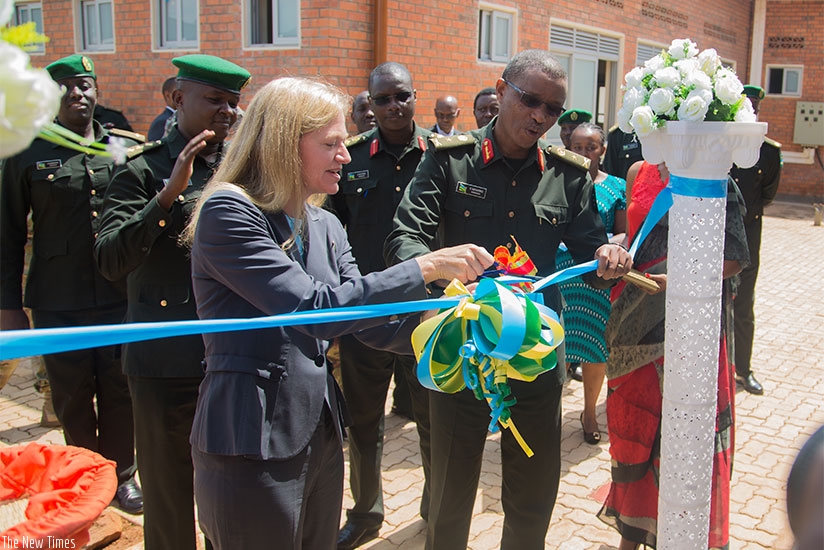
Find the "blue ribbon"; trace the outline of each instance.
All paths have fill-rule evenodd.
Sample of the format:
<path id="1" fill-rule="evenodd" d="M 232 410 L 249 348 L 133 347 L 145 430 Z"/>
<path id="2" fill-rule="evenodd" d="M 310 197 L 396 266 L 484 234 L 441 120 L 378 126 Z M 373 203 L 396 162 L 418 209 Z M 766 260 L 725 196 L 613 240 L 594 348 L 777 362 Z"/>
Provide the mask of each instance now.
<path id="1" fill-rule="evenodd" d="M 727 179 L 709 180 L 711 179 L 698 179 L 683 177 L 671 173 L 669 183 L 672 188 L 672 193 L 677 195 L 694 197 L 715 198 L 723 198 L 727 196 L 726 185 Z"/>

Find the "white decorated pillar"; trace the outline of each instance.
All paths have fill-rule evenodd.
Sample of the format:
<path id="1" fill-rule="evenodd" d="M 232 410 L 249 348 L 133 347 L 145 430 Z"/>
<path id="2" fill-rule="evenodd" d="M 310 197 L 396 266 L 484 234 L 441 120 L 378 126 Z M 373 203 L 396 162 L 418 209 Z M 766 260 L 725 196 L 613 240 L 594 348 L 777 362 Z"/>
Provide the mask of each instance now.
<path id="1" fill-rule="evenodd" d="M 657 542 L 659 549 L 706 550 L 708 541 L 717 394 L 718 357 L 720 337 L 722 274 L 727 184 L 727 174 L 733 163 L 748 168 L 757 162 L 767 124 L 755 122 L 695 122 L 669 121 L 664 127 L 641 139 L 644 158 L 654 164 L 665 162 L 670 173 L 673 201 L 669 214 L 668 275 L 666 294 L 665 349 Z"/>

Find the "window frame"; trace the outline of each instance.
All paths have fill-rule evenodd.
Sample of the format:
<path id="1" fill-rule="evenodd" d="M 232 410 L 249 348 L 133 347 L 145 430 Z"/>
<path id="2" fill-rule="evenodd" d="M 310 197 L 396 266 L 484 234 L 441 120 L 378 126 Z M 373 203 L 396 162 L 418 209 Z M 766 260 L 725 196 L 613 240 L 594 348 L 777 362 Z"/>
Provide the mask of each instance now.
<path id="1" fill-rule="evenodd" d="M 27 23 L 31 21 L 35 21 L 35 28 L 38 33 L 44 34 L 43 23 L 43 9 L 42 2 L 22 2 L 14 4 L 14 22 L 18 25 Z M 32 45 L 25 51 L 30 55 L 40 55 L 45 54 L 45 44 L 41 43 Z M 38 9 L 40 14 L 39 22 L 31 17 L 31 13 L 32 9 Z M 21 14 L 26 14 L 27 19 L 24 20 Z"/>
<path id="2" fill-rule="evenodd" d="M 171 50 L 196 50 L 200 48 L 200 9 L 199 0 L 192 0 L 195 7 L 195 21 L 194 25 L 196 36 L 193 40 L 178 39 L 173 41 L 169 41 L 165 39 L 166 20 L 167 8 L 167 0 L 159 0 L 151 4 L 157 11 L 155 22 L 157 33 L 157 48 L 164 51 Z M 176 13 L 178 23 L 176 28 L 179 37 L 183 32 L 183 12 L 184 4 L 183 0 L 179 0 L 181 4 Z"/>
<path id="3" fill-rule="evenodd" d="M 78 17 L 79 23 L 78 28 L 79 34 L 78 38 L 79 44 L 79 50 L 87 52 L 111 52 L 115 50 L 116 39 L 115 34 L 114 11 L 114 0 L 80 0 L 78 3 Z M 100 8 L 105 5 L 109 5 L 109 14 L 111 26 L 111 36 L 107 42 L 103 37 L 100 14 Z M 97 43 L 92 43 L 90 32 L 90 23 L 87 17 L 87 8 L 91 6 L 94 10 L 95 18 L 94 25 L 99 38 Z"/>
<path id="4" fill-rule="evenodd" d="M 765 88 L 767 95 L 781 97 L 798 98 L 802 96 L 803 76 L 804 65 L 786 64 L 768 64 L 765 69 L 766 77 Z M 772 71 L 781 69 L 782 73 L 781 92 L 770 92 L 772 81 Z M 787 84 L 787 77 L 790 72 L 797 72 L 797 91 L 792 92 L 788 92 L 786 88 Z"/>
<path id="5" fill-rule="evenodd" d="M 245 49 L 296 49 L 300 47 L 301 39 L 301 1 L 297 0 L 293 2 L 296 6 L 295 21 L 294 21 L 296 32 L 295 36 L 279 37 L 277 31 L 280 23 L 278 5 L 283 0 L 244 0 L 243 5 L 244 22 L 243 27 Z M 271 20 L 272 38 L 271 42 L 253 42 L 253 37 L 255 33 L 254 26 L 257 22 L 256 14 L 260 9 L 254 10 L 253 3 L 268 2 L 271 12 Z"/>
<path id="6" fill-rule="evenodd" d="M 516 42 L 517 20 L 517 10 L 510 9 L 491 4 L 480 4 L 478 14 L 478 35 L 476 55 L 478 61 L 490 63 L 507 63 L 513 56 Z M 502 55 L 497 53 L 498 45 L 496 38 L 498 26 L 504 22 L 508 23 L 508 42 L 506 46 L 506 53 Z"/>

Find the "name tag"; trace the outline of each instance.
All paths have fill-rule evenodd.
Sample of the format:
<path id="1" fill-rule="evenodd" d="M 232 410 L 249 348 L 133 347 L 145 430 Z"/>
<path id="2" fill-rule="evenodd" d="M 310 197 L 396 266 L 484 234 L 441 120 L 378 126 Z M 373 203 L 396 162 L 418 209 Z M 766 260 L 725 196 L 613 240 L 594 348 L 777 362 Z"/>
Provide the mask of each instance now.
<path id="1" fill-rule="evenodd" d="M 459 181 L 456 186 L 456 191 L 457 193 L 483 199 L 485 198 L 487 193 L 487 188 Z"/>
<path id="2" fill-rule="evenodd" d="M 631 149 L 638 148 L 639 144 L 635 141 L 625 144 L 623 144 L 623 150 L 626 151 Z"/>
<path id="3" fill-rule="evenodd" d="M 352 172 L 347 173 L 347 181 L 355 181 L 367 179 L 369 178 L 369 170 L 362 170 L 358 171 Z"/>
<path id="4" fill-rule="evenodd" d="M 62 161 L 59 159 L 53 159 L 51 160 L 44 160 L 36 162 L 36 169 L 38 170 L 53 169 L 62 167 Z"/>

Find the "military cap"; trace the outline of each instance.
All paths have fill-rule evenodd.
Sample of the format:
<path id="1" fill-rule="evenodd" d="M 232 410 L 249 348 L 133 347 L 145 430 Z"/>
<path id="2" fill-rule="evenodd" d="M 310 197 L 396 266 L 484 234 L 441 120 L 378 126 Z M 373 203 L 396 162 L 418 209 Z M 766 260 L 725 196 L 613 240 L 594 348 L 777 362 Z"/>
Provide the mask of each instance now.
<path id="1" fill-rule="evenodd" d="M 94 69 L 94 65 L 91 59 L 83 55 L 78 54 L 75 54 L 62 58 L 48 65 L 46 68 L 53 80 L 57 81 L 68 78 L 77 77 L 90 77 L 96 80 L 96 75 Z"/>
<path id="2" fill-rule="evenodd" d="M 208 85 L 237 94 L 250 82 L 251 76 L 249 72 L 236 64 L 222 58 L 210 55 L 200 54 L 191 54 L 172 59 L 172 63 L 179 69 L 176 79 L 193 81 Z"/>
<path id="3" fill-rule="evenodd" d="M 557 120 L 557 124 L 580 124 L 586 122 L 590 122 L 592 118 L 592 114 L 586 110 L 578 109 L 571 109 L 565 111 Z"/>
<path id="4" fill-rule="evenodd" d="M 743 93 L 748 97 L 749 97 L 761 100 L 765 97 L 765 91 L 761 87 L 754 85 L 745 85 L 743 88 Z"/>

